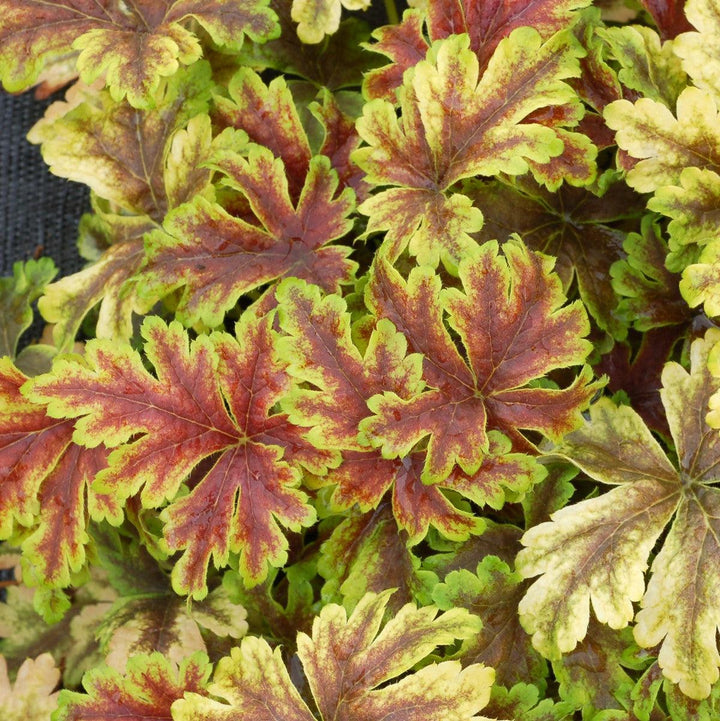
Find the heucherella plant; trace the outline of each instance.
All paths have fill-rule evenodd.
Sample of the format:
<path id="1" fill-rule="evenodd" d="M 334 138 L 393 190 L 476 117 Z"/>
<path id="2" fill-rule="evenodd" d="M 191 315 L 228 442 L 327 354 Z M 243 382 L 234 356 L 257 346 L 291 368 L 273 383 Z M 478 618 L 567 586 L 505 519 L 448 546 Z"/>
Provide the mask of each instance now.
<path id="1" fill-rule="evenodd" d="M 70 720 L 117 718 L 318 721 L 565 721 L 713 721 L 720 716 L 720 490 L 720 156 L 718 143 L 720 3 L 716 0 L 214 0 L 0 0 L 0 80 L 5 90 L 55 96 L 29 134 L 54 174 L 89 187 L 91 210 L 77 220 L 81 270 L 61 276 L 49 257 L 18 261 L 0 289 L 0 704 L 9 719 Z"/>

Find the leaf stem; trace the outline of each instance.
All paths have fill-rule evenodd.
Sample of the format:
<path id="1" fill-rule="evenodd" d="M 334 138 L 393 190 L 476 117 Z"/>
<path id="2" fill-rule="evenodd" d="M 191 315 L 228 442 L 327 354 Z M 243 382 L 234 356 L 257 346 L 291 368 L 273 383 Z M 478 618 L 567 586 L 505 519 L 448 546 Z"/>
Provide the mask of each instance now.
<path id="1" fill-rule="evenodd" d="M 385 0 L 385 9 L 388 21 L 388 24 L 398 24 L 400 19 L 394 0 Z"/>

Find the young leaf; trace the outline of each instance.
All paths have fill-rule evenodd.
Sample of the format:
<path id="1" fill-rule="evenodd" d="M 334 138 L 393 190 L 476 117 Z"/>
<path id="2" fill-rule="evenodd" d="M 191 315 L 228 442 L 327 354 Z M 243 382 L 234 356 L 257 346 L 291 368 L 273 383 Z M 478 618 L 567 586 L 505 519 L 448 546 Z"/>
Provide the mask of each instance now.
<path id="1" fill-rule="evenodd" d="M 361 432 L 389 458 L 406 456 L 416 444 L 429 436 L 423 480 L 443 482 L 457 463 L 467 474 L 476 474 L 489 447 L 488 429 L 497 429 L 508 435 L 520 449 L 531 447 L 518 429 L 532 429 L 556 439 L 581 423 L 580 413 L 597 389 L 587 368 L 567 388 L 527 387 L 530 382 L 544 377 L 554 369 L 582 363 L 589 350 L 587 316 L 578 302 L 562 307 L 565 300 L 558 277 L 551 272 L 553 260 L 527 249 L 519 240 L 506 242 L 501 256 L 496 241 L 472 249 L 460 263 L 459 274 L 464 291 L 440 288 L 440 279 L 429 267 L 414 268 L 407 282 L 379 255 L 367 291 L 367 302 L 377 316 L 387 318 L 405 335 L 410 350 L 423 354 L 423 375 L 429 389 L 406 400 L 390 390 L 369 400 L 374 416 L 361 422 Z M 462 354 L 445 326 L 444 313 L 451 328 L 458 333 L 464 350 Z"/>
<path id="2" fill-rule="evenodd" d="M 349 618 L 341 606 L 330 604 L 324 607 L 314 622 L 311 636 L 298 634 L 298 655 L 322 719 L 338 721 L 379 721 L 390 718 L 406 721 L 431 718 L 435 721 L 481 721 L 477 712 L 487 704 L 494 671 L 477 664 L 463 669 L 454 661 L 431 664 L 414 673 L 406 673 L 437 647 L 471 635 L 479 628 L 476 620 L 461 608 L 437 616 L 435 607 L 417 608 L 411 604 L 406 605 L 380 630 L 391 591 L 380 594 L 365 594 Z M 313 721 L 314 717 L 292 683 L 278 649 L 273 652 L 267 642 L 258 638 L 245 638 L 231 656 L 220 661 L 207 692 L 230 703 L 222 703 L 194 694 L 188 694 L 172 708 L 175 721 L 193 721 L 198 718 L 227 719 L 250 717 L 255 721 Z M 406 674 L 401 680 L 388 684 L 401 674 Z"/>
<path id="3" fill-rule="evenodd" d="M 675 38 L 674 47 L 675 53 L 682 59 L 684 68 L 691 77 L 695 85 L 704 90 L 709 90 L 716 99 L 720 99 L 720 86 L 715 68 L 717 61 L 716 44 L 720 38 L 720 19 L 717 14 L 717 8 L 713 0 L 687 0 L 684 9 L 688 21 L 696 30 L 686 26 L 687 31 Z"/>
<path id="4" fill-rule="evenodd" d="M 112 0 L 101 5 L 91 0 L 0 0 L 0 78 L 8 91 L 22 91 L 34 83 L 46 63 L 61 55 L 69 54 L 73 48 L 81 51 L 77 59 L 77 67 L 84 81 L 90 84 L 102 74 L 116 102 L 125 97 L 134 108 L 150 108 L 162 78 L 172 76 L 181 64 L 188 65 L 198 60 L 203 52 L 197 37 L 187 26 L 194 20 L 220 45 L 239 50 L 245 34 L 256 40 L 272 38 L 277 32 L 275 17 L 262 0 L 144 0 L 129 7 L 119 0 Z"/>
<path id="5" fill-rule="evenodd" d="M 338 181 L 327 157 L 315 156 L 310 162 L 305 183 L 296 205 L 291 200 L 282 160 L 273 158 L 271 151 L 260 146 L 252 148 L 247 160 L 237 154 L 226 154 L 215 166 L 227 174 L 229 184 L 245 194 L 260 225 L 230 215 L 220 206 L 200 198 L 168 214 L 163 230 L 149 234 L 146 239 L 148 266 L 141 275 L 143 297 L 148 308 L 159 298 L 178 287 L 184 287 L 175 315 L 188 326 L 201 321 L 213 328 L 221 323 L 225 312 L 234 306 L 243 293 L 283 276 L 294 276 L 319 284 L 329 292 L 337 292 L 341 284 L 351 280 L 356 264 L 347 259 L 351 249 L 344 246 L 326 246 L 349 231 L 353 222 L 347 217 L 353 209 L 352 191 L 347 189 L 335 198 Z"/>
<path id="6" fill-rule="evenodd" d="M 14 359 L 16 355 L 18 342 L 21 335 L 32 324 L 33 314 L 31 305 L 43 292 L 46 286 L 57 273 L 57 268 L 49 258 L 42 258 L 38 260 L 30 260 L 25 263 L 18 262 L 13 265 L 13 277 L 0 278 L 0 357 L 7 356 Z"/>
<path id="7" fill-rule="evenodd" d="M 501 173 L 517 175 L 527 172 L 532 162 L 539 173 L 553 174 L 552 164 L 566 146 L 554 129 L 532 121 L 531 114 L 559 106 L 579 107 L 579 100 L 565 80 L 580 74 L 577 57 L 582 51 L 569 33 L 561 33 L 546 42 L 532 28 L 520 28 L 500 42 L 483 76 L 467 35 L 455 35 L 435 43 L 427 57 L 406 74 L 401 93 L 401 120 L 397 119 L 395 107 L 386 100 L 375 100 L 365 105 L 363 117 L 358 121 L 358 131 L 369 147 L 359 149 L 352 156 L 373 184 L 394 186 L 365 201 L 358 209 L 370 217 L 367 231 L 389 230 L 386 242 L 388 254 L 395 259 L 407 245 L 420 264 L 436 265 L 440 260 L 454 267 L 472 244 L 466 234 L 479 230 L 483 219 L 462 194 L 447 195 L 452 185 L 463 178 Z"/>
<path id="8" fill-rule="evenodd" d="M 0 654 L 0 706 L 3 710 L 3 718 L 7 721 L 50 721 L 51 714 L 58 706 L 58 692 L 53 693 L 61 676 L 51 655 L 45 653 L 33 660 L 28 658 L 19 669 L 15 683 L 11 686 L 7 673 L 7 666 L 4 658 Z"/>
<path id="9" fill-rule="evenodd" d="M 292 10 L 291 14 L 292 20 L 298 23 L 297 34 L 300 40 L 304 43 L 313 44 L 320 43 L 326 35 L 331 35 L 337 31 L 340 23 L 341 10 L 343 6 L 350 10 L 363 10 L 369 7 L 371 0 L 292 0 Z"/>
<path id="10" fill-rule="evenodd" d="M 716 487 L 720 440 L 704 420 L 709 397 L 719 389 L 707 368 L 709 349 L 720 340 L 720 333 L 713 329 L 691 346 L 691 373 L 674 363 L 666 364 L 661 394 L 678 457 L 678 468 L 674 467 L 638 415 L 627 406 L 616 407 L 605 398 L 592 407 L 589 424 L 568 436 L 554 451 L 599 481 L 616 486 L 612 491 L 557 511 L 552 521 L 528 530 L 522 541 L 527 547 L 517 558 L 519 571 L 527 577 L 541 574 L 519 606 L 524 627 L 534 635 L 534 645 L 545 655 L 555 659 L 563 652 L 571 651 L 587 632 L 590 600 L 598 620 L 619 630 L 634 617 L 633 602 L 642 601 L 634 630 L 636 642 L 646 649 L 660 644 L 659 662 L 666 677 L 679 685 L 681 692 L 697 700 L 706 697 L 717 679 L 720 662 L 715 636 L 720 617 L 714 586 L 720 577 L 716 521 L 720 507 L 720 492 Z M 676 516 L 652 565 L 652 573 L 646 589 L 644 575 L 650 552 L 672 516 Z"/>
<path id="11" fill-rule="evenodd" d="M 146 355 L 155 368 L 156 378 L 144 368 L 141 357 L 127 345 L 96 341 L 87 344 L 85 361 L 60 360 L 52 374 L 34 379 L 31 396 L 49 402 L 49 412 L 59 417 L 79 417 L 75 437 L 91 448 L 101 443 L 119 447 L 110 455 L 110 467 L 96 478 L 94 489 L 100 495 L 91 510 L 94 517 L 120 524 L 125 499 L 141 490 L 142 506 L 153 509 L 171 501 L 161 514 L 166 542 L 171 551 L 187 549 L 173 569 L 173 586 L 178 593 L 188 593 L 201 600 L 207 593 L 205 574 L 211 556 L 218 567 L 227 564 L 230 552 L 240 553 L 240 569 L 248 583 L 256 583 L 266 576 L 268 565 L 282 565 L 287 557 L 287 542 L 277 522 L 295 530 L 312 523 L 315 515 L 304 494 L 296 489 L 300 475 L 298 463 L 319 474 L 333 457 L 311 447 L 284 414 L 270 414 L 272 407 L 288 389 L 289 381 L 274 349 L 269 318 L 257 319 L 245 314 L 236 327 L 237 340 L 224 332 L 200 337 L 189 345 L 187 334 L 176 321 L 167 327 L 159 318 L 147 318 L 142 327 Z M 189 494 L 176 499 L 180 485 L 202 460 Z"/>
<path id="12" fill-rule="evenodd" d="M 152 719 L 171 721 L 175 717 L 171 712 L 171 706 L 187 692 L 202 692 L 212 669 L 205 654 L 198 653 L 184 660 L 178 665 L 157 653 L 131 658 L 124 673 L 105 667 L 94 668 L 82 678 L 86 694 L 63 690 L 60 695 L 59 710 L 54 717 L 57 721 L 83 721 L 93 719 L 123 718 L 129 721 L 141 721 Z"/>

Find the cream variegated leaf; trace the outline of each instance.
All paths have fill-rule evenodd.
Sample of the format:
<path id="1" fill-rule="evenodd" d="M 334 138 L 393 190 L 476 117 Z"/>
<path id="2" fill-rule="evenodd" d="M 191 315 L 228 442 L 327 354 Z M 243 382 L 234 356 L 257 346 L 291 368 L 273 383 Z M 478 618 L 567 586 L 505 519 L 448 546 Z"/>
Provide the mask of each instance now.
<path id="1" fill-rule="evenodd" d="M 568 435 L 553 451 L 599 482 L 615 486 L 611 491 L 564 508 L 552 515 L 552 520 L 530 529 L 523 538 L 524 549 L 517 558 L 518 569 L 525 577 L 539 576 L 519 606 L 521 618 L 537 649 L 552 659 L 574 648 L 587 632 L 591 605 L 596 618 L 614 628 L 623 628 L 634 618 L 636 602 L 641 602 L 634 631 L 636 641 L 646 649 L 659 645 L 659 662 L 665 676 L 693 699 L 705 698 L 718 678 L 719 656 L 716 637 L 720 614 L 715 588 L 720 581 L 720 551 L 717 540 L 720 529 L 720 437 L 705 421 L 709 401 L 720 386 L 707 367 L 710 351 L 720 340 L 720 331 L 713 329 L 693 343 L 690 352 L 691 372 L 676 363 L 668 363 L 663 371 L 661 396 L 677 454 L 677 462 L 672 464 L 635 411 L 603 399 L 593 406 L 587 426 Z M 644 574 L 658 538 L 669 523 L 669 530 L 653 562 L 647 587 Z"/>

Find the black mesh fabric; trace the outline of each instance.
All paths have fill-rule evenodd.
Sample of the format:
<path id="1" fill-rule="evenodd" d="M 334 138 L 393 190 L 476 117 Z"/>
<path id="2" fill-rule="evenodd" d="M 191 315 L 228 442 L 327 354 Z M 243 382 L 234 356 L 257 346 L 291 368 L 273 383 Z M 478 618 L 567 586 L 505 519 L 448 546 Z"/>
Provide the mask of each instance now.
<path id="1" fill-rule="evenodd" d="M 31 92 L 14 96 L 0 90 L 0 275 L 10 275 L 15 261 L 28 259 L 39 253 L 51 257 L 59 269 L 59 275 L 67 275 L 79 269 L 84 262 L 77 252 L 76 244 L 78 223 L 81 215 L 89 209 L 88 187 L 52 175 L 43 160 L 39 148 L 30 144 L 25 137 L 30 128 L 43 114 L 46 108 L 55 98 L 39 101 L 34 98 Z"/>

